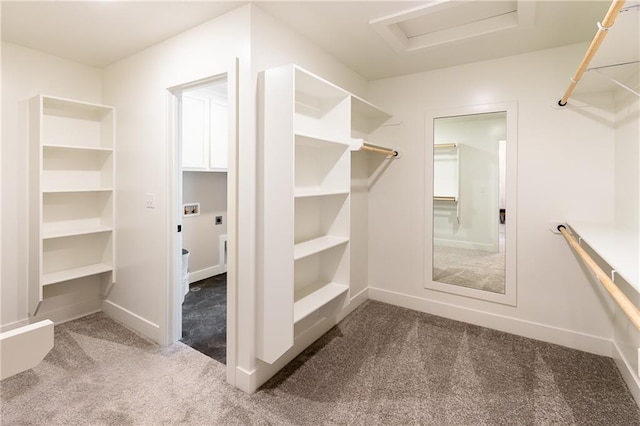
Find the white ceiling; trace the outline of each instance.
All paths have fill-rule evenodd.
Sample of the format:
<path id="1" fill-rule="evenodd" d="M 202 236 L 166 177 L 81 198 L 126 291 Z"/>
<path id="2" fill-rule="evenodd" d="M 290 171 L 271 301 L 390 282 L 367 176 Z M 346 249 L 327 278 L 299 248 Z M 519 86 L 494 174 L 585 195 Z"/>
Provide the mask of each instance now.
<path id="1" fill-rule="evenodd" d="M 428 3 L 440 3 L 444 0 L 436 0 L 430 2 L 378 1 L 259 1 L 259 6 L 285 24 L 312 41 L 368 80 L 372 80 L 544 49 L 591 40 L 596 30 L 596 22 L 602 20 L 610 4 L 610 0 L 562 1 L 536 1 L 534 26 L 526 28 L 517 28 L 482 35 L 432 47 L 404 55 L 398 55 L 374 29 L 370 22 Z M 89 1 L 73 2 L 51 1 L 46 2 L 2 1 L 2 39 L 11 42 L 98 67 L 103 67 L 235 8 L 247 3 L 243 1 L 220 2 L 202 1 Z"/>

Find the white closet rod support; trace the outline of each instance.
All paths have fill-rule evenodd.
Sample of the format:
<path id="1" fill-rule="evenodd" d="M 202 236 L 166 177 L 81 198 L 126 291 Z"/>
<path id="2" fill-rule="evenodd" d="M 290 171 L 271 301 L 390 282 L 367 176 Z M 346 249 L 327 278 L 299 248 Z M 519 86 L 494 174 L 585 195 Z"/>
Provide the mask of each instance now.
<path id="1" fill-rule="evenodd" d="M 562 98 L 557 102 L 560 107 L 566 106 L 568 100 L 572 94 L 578 82 L 582 77 L 592 59 L 602 43 L 608 31 L 613 25 L 617 16 L 624 5 L 625 0 L 613 0 L 611 5 L 601 24 L 597 23 L 598 29 L 591 43 L 571 80 L 569 85 Z"/>
<path id="2" fill-rule="evenodd" d="M 559 225 L 557 228 L 570 246 L 582 260 L 590 269 L 627 316 L 636 328 L 640 331 L 640 312 L 637 307 L 633 304 L 611 279 L 598 265 L 580 245 L 573 236 L 571 236 L 564 225 Z"/>

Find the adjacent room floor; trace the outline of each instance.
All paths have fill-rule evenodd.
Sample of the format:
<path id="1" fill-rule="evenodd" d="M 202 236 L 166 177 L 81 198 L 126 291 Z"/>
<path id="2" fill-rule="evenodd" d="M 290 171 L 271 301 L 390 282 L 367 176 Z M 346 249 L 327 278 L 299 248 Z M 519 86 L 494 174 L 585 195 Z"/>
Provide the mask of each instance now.
<path id="1" fill-rule="evenodd" d="M 191 284 L 189 293 L 186 294 L 182 308 L 182 342 L 189 346 L 226 365 L 226 326 L 227 304 L 226 272 Z"/>
<path id="2" fill-rule="evenodd" d="M 222 425 L 247 424 L 307 425 L 324 424 L 374 425 L 550 425 L 640 425 L 640 412 L 611 359 L 369 300 L 301 354 L 254 395 L 246 395 L 225 383 L 225 369 L 223 365 L 181 343 L 163 348 L 137 335 L 100 313 L 57 326 L 55 347 L 39 366 L 1 382 L 2 425 L 70 425 L 85 424 L 152 425 L 165 424 Z"/>

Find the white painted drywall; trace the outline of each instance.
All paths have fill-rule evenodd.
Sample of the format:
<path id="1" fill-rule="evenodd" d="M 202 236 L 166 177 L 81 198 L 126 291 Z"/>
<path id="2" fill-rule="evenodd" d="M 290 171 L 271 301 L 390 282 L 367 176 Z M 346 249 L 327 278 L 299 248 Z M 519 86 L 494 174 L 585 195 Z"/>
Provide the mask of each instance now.
<path id="1" fill-rule="evenodd" d="M 244 113 L 255 115 L 247 106 L 245 89 L 248 85 L 249 43 L 249 8 L 242 7 L 129 57 L 106 68 L 103 83 L 105 101 L 118 109 L 118 131 L 116 196 L 117 236 L 117 268 L 118 280 L 105 304 L 110 313 L 156 341 L 163 342 L 167 337 L 167 287 L 169 283 L 169 248 L 172 235 L 170 216 L 174 208 L 173 201 L 168 199 L 168 187 L 173 178 L 169 161 L 168 116 L 168 88 L 209 77 L 228 67 L 234 58 L 240 58 L 240 90 L 241 120 Z M 239 280 L 244 280 L 245 262 L 252 264 L 252 256 L 242 256 L 242 250 L 254 250 L 246 241 L 251 240 L 253 226 L 251 215 L 245 215 L 247 199 L 240 199 L 238 207 L 240 212 L 239 228 L 247 235 L 239 245 Z M 239 140 L 240 152 L 240 193 L 246 184 L 252 186 L 255 173 L 253 163 L 248 166 L 244 159 L 246 146 L 254 144 L 255 135 L 241 131 Z M 146 193 L 155 194 L 155 208 L 145 208 Z"/>
<path id="2" fill-rule="evenodd" d="M 369 192 L 369 296 L 426 311 L 595 352 L 608 353 L 613 330 L 607 297 L 593 282 L 589 281 L 564 240 L 548 230 L 548 220 L 575 217 L 604 222 L 613 220 L 614 142 L 611 108 L 613 101 L 611 94 L 592 97 L 590 106 L 579 108 L 574 105 L 561 109 L 556 106 L 558 97 L 564 92 L 567 80 L 584 53 L 585 45 L 571 46 L 371 82 L 369 99 L 395 114 L 394 120 L 403 123 L 395 128 L 395 134 L 385 128 L 385 137 L 393 139 L 403 153 L 402 159 L 392 164 Z M 430 290 L 424 288 L 424 259 L 432 254 L 424 250 L 425 226 L 431 222 L 431 214 L 424 209 L 425 196 L 431 196 L 431 160 L 425 158 L 424 112 L 506 101 L 518 101 L 518 143 L 517 306 L 513 307 Z"/>
<path id="3" fill-rule="evenodd" d="M 101 104 L 101 70 L 10 43 L 2 42 L 2 221 L 1 316 L 0 321 L 2 331 L 28 322 L 27 301 L 27 289 L 28 199 L 27 195 L 28 163 L 27 158 L 28 146 L 27 100 L 36 95 L 43 94 Z M 77 283 L 73 285 L 65 285 L 65 293 L 55 290 L 59 295 L 44 302 L 37 318 L 50 318 L 58 322 L 100 309 L 99 286 L 93 282 L 88 286 Z"/>
<path id="4" fill-rule="evenodd" d="M 200 215 L 186 216 L 182 220 L 183 248 L 189 250 L 189 270 L 190 276 L 197 276 L 196 280 L 203 279 L 216 272 L 220 260 L 219 237 L 227 233 L 227 173 L 219 172 L 183 172 L 183 203 L 200 203 Z M 222 216 L 222 225 L 215 225 L 215 216 Z M 195 279 L 190 279 L 191 283 Z"/>

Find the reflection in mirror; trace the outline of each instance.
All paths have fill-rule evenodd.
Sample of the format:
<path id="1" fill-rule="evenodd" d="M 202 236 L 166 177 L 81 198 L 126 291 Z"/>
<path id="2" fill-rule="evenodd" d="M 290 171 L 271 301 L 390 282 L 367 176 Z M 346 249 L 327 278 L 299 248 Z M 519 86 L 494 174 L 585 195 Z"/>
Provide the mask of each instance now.
<path id="1" fill-rule="evenodd" d="M 505 226 L 507 218 L 505 190 L 506 182 L 506 152 L 507 112 L 488 113 L 436 118 L 433 123 L 434 134 L 433 237 L 433 262 L 432 277 L 434 281 L 497 293 L 505 293 L 505 247 L 506 235 Z"/>

